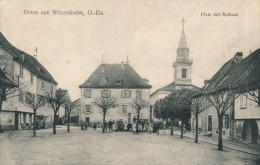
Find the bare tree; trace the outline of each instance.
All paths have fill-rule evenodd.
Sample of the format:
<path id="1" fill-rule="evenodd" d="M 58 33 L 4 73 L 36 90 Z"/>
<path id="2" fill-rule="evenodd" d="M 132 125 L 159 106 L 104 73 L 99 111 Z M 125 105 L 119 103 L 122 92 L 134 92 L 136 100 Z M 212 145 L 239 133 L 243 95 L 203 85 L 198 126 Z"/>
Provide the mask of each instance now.
<path id="1" fill-rule="evenodd" d="M 217 112 L 218 118 L 218 150 L 223 150 L 222 132 L 223 122 L 223 117 L 228 109 L 232 106 L 236 98 L 239 97 L 239 94 L 234 95 L 231 90 L 232 89 L 226 90 L 219 90 L 215 89 L 211 92 L 207 92 L 206 91 L 205 96 L 210 103 L 210 104 L 214 106 Z"/>
<path id="2" fill-rule="evenodd" d="M 149 107 L 149 105 L 150 105 L 148 101 L 144 99 L 133 99 L 131 103 L 130 104 L 131 107 L 137 111 L 137 120 L 136 129 L 136 133 L 138 133 L 138 129 L 139 119 L 140 111 L 145 108 Z"/>
<path id="3" fill-rule="evenodd" d="M 102 109 L 103 113 L 103 126 L 102 133 L 104 133 L 105 127 L 105 117 L 108 109 L 116 107 L 116 101 L 117 99 L 113 97 L 106 97 L 108 98 L 101 97 L 97 97 L 99 98 L 95 98 L 95 102 L 93 104 L 98 107 Z"/>
<path id="4" fill-rule="evenodd" d="M 47 102 L 52 108 L 54 112 L 53 125 L 53 134 L 56 134 L 56 124 L 58 116 L 57 114 L 59 110 L 60 107 L 67 101 L 68 97 L 67 93 L 60 90 L 57 90 L 54 97 L 49 93 L 46 93 L 46 97 L 45 97 Z"/>
<path id="5" fill-rule="evenodd" d="M 205 110 L 205 109 L 209 107 L 209 103 L 208 105 L 206 97 L 203 94 L 199 93 L 200 94 L 196 93 L 198 94 L 194 94 L 192 98 L 191 105 L 191 114 L 195 116 L 196 124 L 195 139 L 195 143 L 198 143 L 198 118 L 199 114 Z"/>
<path id="6" fill-rule="evenodd" d="M 78 107 L 79 103 L 79 99 L 75 100 L 76 101 L 72 101 L 69 99 L 68 98 L 62 106 L 64 107 L 66 112 L 67 112 L 68 116 L 68 123 L 67 132 L 70 132 L 70 115 L 72 110 L 76 107 Z"/>
<path id="7" fill-rule="evenodd" d="M 20 95 L 20 93 L 17 94 L 18 91 L 22 89 L 21 84 L 20 85 L 19 81 L 16 83 L 11 80 L 5 75 L 4 70 L 3 71 L 0 67 L 0 132 L 2 129 L 1 120 L 1 116 L 2 106 L 4 101 L 9 101 L 7 100 L 13 97 L 16 97 Z"/>
<path id="8" fill-rule="evenodd" d="M 45 96 L 37 95 L 35 99 L 35 95 L 33 94 L 27 93 L 26 99 L 24 103 L 23 101 L 23 104 L 31 108 L 32 108 L 33 112 L 34 112 L 33 127 L 34 127 L 33 130 L 33 135 L 35 138 L 36 134 L 36 113 L 37 109 L 45 105 Z"/>

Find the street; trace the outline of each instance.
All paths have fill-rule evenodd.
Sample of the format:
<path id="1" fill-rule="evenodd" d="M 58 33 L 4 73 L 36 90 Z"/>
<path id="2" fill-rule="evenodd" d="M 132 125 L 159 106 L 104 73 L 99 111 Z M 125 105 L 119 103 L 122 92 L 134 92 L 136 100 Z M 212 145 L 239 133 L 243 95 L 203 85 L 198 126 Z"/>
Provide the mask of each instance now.
<path id="1" fill-rule="evenodd" d="M 181 139 L 177 136 L 149 134 L 147 133 L 134 134 L 131 132 L 125 132 L 103 133 L 99 129 L 95 131 L 90 127 L 87 131 L 80 131 L 80 127 L 71 127 L 71 132 L 67 134 L 65 126 L 58 126 L 57 133 L 56 135 L 52 135 L 52 129 L 37 130 L 37 137 L 33 138 L 32 135 L 32 130 L 8 132 L 0 134 L 1 140 L 1 146 L 5 145 L 10 147 L 1 148 L 1 152 L 4 148 L 6 153 L 8 149 L 12 154 L 7 154 L 10 157 L 9 160 L 1 161 L 7 164 L 27 165 L 30 164 L 64 164 L 68 165 L 73 164 L 89 164 L 93 165 L 108 164 L 115 165 L 122 164 L 126 165 L 135 164 L 201 164 L 257 164 L 258 155 L 256 156 L 232 150 L 218 151 L 214 145 L 203 143 L 197 144 L 193 143 L 193 139 Z M 0 156 L 1 159 L 9 159 L 6 157 Z"/>

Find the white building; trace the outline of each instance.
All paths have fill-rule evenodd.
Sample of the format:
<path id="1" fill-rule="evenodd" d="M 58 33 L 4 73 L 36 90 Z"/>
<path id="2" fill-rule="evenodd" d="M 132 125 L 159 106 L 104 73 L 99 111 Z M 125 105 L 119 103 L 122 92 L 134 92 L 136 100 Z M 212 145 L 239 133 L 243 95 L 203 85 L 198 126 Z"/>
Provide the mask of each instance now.
<path id="1" fill-rule="evenodd" d="M 21 89 L 14 94 L 19 96 L 11 98 L 4 102 L 1 114 L 1 125 L 3 129 L 10 130 L 14 130 L 21 129 L 21 125 L 25 124 L 27 128 L 33 121 L 33 110 L 22 103 L 25 102 L 28 95 L 45 95 L 46 92 L 51 93 L 55 93 L 57 83 L 46 69 L 39 63 L 37 59 L 30 55 L 18 49 L 9 43 L 0 31 L 0 66 L 2 69 L 5 68 L 5 74 L 12 80 L 17 83 L 21 84 Z M 37 110 L 37 115 L 42 116 L 47 123 L 52 121 L 53 114 L 53 110 L 46 105 Z"/>
<path id="2" fill-rule="evenodd" d="M 95 98 L 102 97 L 115 97 L 117 100 L 117 107 L 109 109 L 106 115 L 106 120 L 119 120 L 121 119 L 125 122 L 132 122 L 133 118 L 137 116 L 136 111 L 130 107 L 131 101 L 136 98 L 141 98 L 149 101 L 150 91 L 151 85 L 148 84 L 146 80 L 142 79 L 136 72 L 128 63 L 129 62 L 119 64 L 101 64 L 84 83 L 80 85 L 81 93 L 81 111 L 80 120 L 90 122 L 101 122 L 103 117 L 102 114 L 103 113 L 101 109 L 93 105 Z M 150 115 L 149 112 L 149 107 L 140 111 L 140 119 L 149 119 Z"/>

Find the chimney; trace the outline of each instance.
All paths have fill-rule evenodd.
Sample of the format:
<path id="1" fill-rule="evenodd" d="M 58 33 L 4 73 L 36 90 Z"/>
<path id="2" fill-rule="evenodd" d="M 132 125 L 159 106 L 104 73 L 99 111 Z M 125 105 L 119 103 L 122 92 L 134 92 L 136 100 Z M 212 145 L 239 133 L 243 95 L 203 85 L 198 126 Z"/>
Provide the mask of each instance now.
<path id="1" fill-rule="evenodd" d="M 209 80 L 205 80 L 204 83 L 205 87 L 209 87 L 207 86 L 212 82 Z"/>
<path id="2" fill-rule="evenodd" d="M 236 63 L 237 61 L 241 61 L 243 58 L 243 53 L 241 52 L 237 52 L 235 55 L 235 59 Z"/>
<path id="3" fill-rule="evenodd" d="M 121 67 L 124 71 L 124 62 L 121 62 Z"/>

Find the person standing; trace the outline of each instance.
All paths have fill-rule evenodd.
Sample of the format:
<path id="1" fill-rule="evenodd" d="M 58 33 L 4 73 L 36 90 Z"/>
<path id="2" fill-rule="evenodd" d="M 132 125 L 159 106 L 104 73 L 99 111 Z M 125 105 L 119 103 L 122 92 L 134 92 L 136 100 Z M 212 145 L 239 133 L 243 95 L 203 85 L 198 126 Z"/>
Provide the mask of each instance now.
<path id="1" fill-rule="evenodd" d="M 136 123 L 134 122 L 132 126 L 132 131 L 135 132 L 136 132 Z"/>
<path id="2" fill-rule="evenodd" d="M 109 133 L 112 132 L 112 127 L 113 123 L 111 119 L 108 123 L 109 131 Z"/>
<path id="3" fill-rule="evenodd" d="M 116 131 L 115 130 L 115 123 L 116 125 L 115 120 L 113 120 L 112 127 L 112 132 Z"/>
<path id="4" fill-rule="evenodd" d="M 103 130 L 104 128 L 104 133 L 108 132 L 107 131 L 107 126 L 108 124 L 106 120 L 105 121 L 104 126 Z"/>
<path id="5" fill-rule="evenodd" d="M 95 121 L 93 125 L 94 130 L 96 130 L 97 126 L 97 123 Z"/>
<path id="6" fill-rule="evenodd" d="M 81 131 L 84 131 L 84 124 L 82 120 L 81 125 Z"/>
<path id="7" fill-rule="evenodd" d="M 88 122 L 86 122 L 84 123 L 85 129 L 86 131 L 88 127 Z"/>

